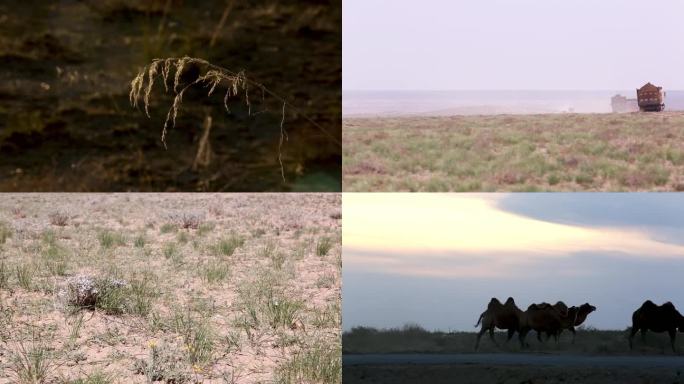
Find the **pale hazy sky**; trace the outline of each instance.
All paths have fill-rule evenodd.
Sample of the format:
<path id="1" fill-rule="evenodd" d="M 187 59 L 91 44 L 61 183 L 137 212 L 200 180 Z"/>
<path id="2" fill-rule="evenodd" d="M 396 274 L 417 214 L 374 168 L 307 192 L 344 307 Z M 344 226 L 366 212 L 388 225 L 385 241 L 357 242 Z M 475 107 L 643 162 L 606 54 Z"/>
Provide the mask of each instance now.
<path id="1" fill-rule="evenodd" d="M 396 327 L 408 323 L 417 323 L 429 329 L 470 330 L 491 297 L 503 300 L 512 295 L 523 309 L 533 302 L 564 300 L 570 306 L 588 302 L 600 308 L 586 323 L 601 328 L 622 329 L 629 324 L 632 312 L 646 299 L 662 302 L 671 300 L 684 311 L 684 297 L 679 286 L 684 270 L 684 194 L 594 194 L 588 193 L 514 194 L 346 194 L 343 198 L 343 326 L 346 331 L 354 326 Z"/>
<path id="2" fill-rule="evenodd" d="M 611 90 L 637 88 L 647 81 L 672 89 L 684 89 L 684 1 L 677 0 L 358 0 L 343 0 L 343 90 L 408 90 L 559 89 Z"/>

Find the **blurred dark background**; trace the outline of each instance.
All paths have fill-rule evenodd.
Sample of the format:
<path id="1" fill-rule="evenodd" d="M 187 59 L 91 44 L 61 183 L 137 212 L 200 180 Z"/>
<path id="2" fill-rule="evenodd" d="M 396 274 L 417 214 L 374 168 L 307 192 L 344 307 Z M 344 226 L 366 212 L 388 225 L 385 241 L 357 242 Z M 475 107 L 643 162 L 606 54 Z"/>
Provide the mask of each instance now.
<path id="1" fill-rule="evenodd" d="M 341 0 L 258 1 L 222 0 L 103 0 L 17 1 L 1 0 L 0 11 L 0 191 L 341 191 Z M 287 109 L 285 127 L 289 136 L 282 149 L 286 181 L 282 180 L 278 154 L 282 102 L 256 91 L 250 96 L 254 101 L 250 116 L 243 100 L 233 99 L 228 114 L 223 107 L 223 91 L 217 90 L 209 99 L 202 87 L 186 92 L 175 128 L 168 131 L 166 150 L 160 138 L 165 116 L 173 100 L 159 81 L 151 94 L 151 118 L 128 104 L 129 83 L 139 70 L 156 58 L 188 56 L 201 58 L 234 71 L 244 70 L 247 76 L 282 97 L 302 113 Z M 211 157 L 208 164 L 193 167 L 207 115 L 213 121 L 210 135 Z M 312 125 L 303 115 L 318 123 Z"/>

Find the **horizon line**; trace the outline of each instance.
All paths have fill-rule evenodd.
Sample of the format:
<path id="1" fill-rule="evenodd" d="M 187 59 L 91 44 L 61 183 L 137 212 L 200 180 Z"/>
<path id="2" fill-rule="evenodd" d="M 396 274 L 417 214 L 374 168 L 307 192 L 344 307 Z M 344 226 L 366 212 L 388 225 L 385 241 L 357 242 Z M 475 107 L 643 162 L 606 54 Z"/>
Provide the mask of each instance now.
<path id="1" fill-rule="evenodd" d="M 499 91 L 515 91 L 517 92 L 522 91 L 545 92 L 551 91 L 570 92 L 611 92 L 628 90 L 627 88 L 621 89 L 614 88 L 608 89 L 561 89 L 563 88 L 555 89 L 526 89 L 522 88 L 518 89 L 508 89 L 504 88 L 500 89 L 347 89 L 343 88 L 342 92 L 466 92 Z M 666 91 L 684 91 L 684 87 L 683 89 L 663 89 Z M 636 90 L 637 86 L 633 89 Z"/>
<path id="2" fill-rule="evenodd" d="M 347 333 L 356 328 L 372 329 L 379 332 L 400 332 L 406 329 L 412 329 L 419 328 L 428 333 L 477 333 L 479 328 L 480 327 L 474 327 L 472 331 L 468 331 L 452 329 L 445 330 L 437 329 L 430 330 L 423 327 L 422 325 L 414 323 L 407 323 L 401 326 L 391 327 L 385 327 L 381 328 L 372 326 L 360 325 L 355 325 L 348 329 L 342 329 L 342 333 Z M 605 329 L 592 326 L 586 326 L 581 330 L 588 331 L 617 331 L 621 332 L 625 329 Z M 494 332 L 505 332 L 507 331 L 496 328 Z M 580 330 L 583 325 L 576 327 L 576 330 Z M 625 328 L 631 328 L 628 324 Z"/>

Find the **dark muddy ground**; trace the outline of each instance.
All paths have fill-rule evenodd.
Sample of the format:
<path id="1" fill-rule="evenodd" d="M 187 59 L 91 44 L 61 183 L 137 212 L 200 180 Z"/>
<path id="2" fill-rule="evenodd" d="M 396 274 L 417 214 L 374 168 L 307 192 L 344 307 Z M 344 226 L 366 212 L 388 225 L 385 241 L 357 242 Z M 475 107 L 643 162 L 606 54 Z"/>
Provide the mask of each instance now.
<path id="1" fill-rule="evenodd" d="M 176 0 L 139 1 L 129 0 L 106 0 L 14 1 L 2 0 L 0 8 L 0 191 L 319 191 L 341 190 L 341 0 L 273 1 L 210 0 L 199 2 Z M 166 150 L 159 137 L 172 99 L 159 83 L 152 91 L 150 117 L 131 107 L 128 100 L 129 82 L 141 68 L 157 57 L 181 57 L 185 55 L 199 57 L 235 71 L 245 70 L 248 77 L 266 86 L 300 110 L 287 109 L 285 125 L 289 138 L 282 148 L 286 182 L 282 180 L 278 157 L 282 103 L 271 97 L 252 94 L 251 116 L 242 100 L 236 98 L 230 103 L 231 115 L 223 109 L 223 93 L 219 90 L 208 99 L 202 88 L 186 92 L 176 126 L 168 133 Z M 205 116 L 213 117 L 210 141 L 212 155 L 209 164 L 192 170 Z M 224 25 L 219 22 L 229 6 Z M 320 126 L 315 126 L 301 115 L 306 115 Z M 191 67 L 182 76 L 193 76 Z"/>
<path id="2" fill-rule="evenodd" d="M 521 349 L 517 335 L 509 342 L 506 342 L 506 332 L 495 332 L 496 345 L 485 334 L 482 338 L 477 353 L 508 354 L 523 353 L 586 355 L 631 355 L 635 356 L 652 355 L 684 355 L 684 338 L 680 333 L 676 339 L 677 354 L 672 351 L 668 335 L 664 333 L 647 332 L 643 339 L 638 333 L 633 340 L 633 350 L 629 346 L 629 329 L 621 330 L 602 330 L 580 327 L 577 331 L 574 343 L 571 333 L 567 331 L 562 333 L 557 343 L 544 337 L 539 343 L 534 332 L 528 334 L 525 340 L 529 347 Z M 413 326 L 409 326 L 399 329 L 377 329 L 366 327 L 357 327 L 342 334 L 343 353 L 348 354 L 475 354 L 475 345 L 477 334 L 473 332 L 451 332 L 429 331 Z"/>
<path id="3" fill-rule="evenodd" d="M 503 366 L 481 365 L 378 365 L 374 366 L 358 365 L 343 365 L 343 383 L 351 384 L 361 383 L 365 384 L 376 383 L 400 384 L 417 383 L 449 384 L 453 383 L 466 384 L 544 384 L 567 383 L 590 384 L 658 384 L 662 383 L 677 384 L 684 382 L 682 375 L 684 368 L 655 368 L 629 367 L 623 368 L 592 366 L 570 366 L 566 367 L 548 366 L 535 367 L 515 365 Z"/>

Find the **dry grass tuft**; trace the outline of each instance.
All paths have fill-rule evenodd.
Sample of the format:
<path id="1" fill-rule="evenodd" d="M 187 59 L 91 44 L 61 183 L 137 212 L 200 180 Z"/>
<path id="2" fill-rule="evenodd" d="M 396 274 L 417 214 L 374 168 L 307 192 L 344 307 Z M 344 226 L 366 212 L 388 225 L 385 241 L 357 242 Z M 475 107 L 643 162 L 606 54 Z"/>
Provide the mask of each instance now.
<path id="1" fill-rule="evenodd" d="M 284 170 L 282 162 L 282 147 L 284 140 L 287 140 L 287 134 L 284 128 L 285 116 L 285 107 L 287 103 L 283 98 L 273 93 L 261 84 L 247 78 L 244 71 L 235 72 L 226 68 L 220 67 L 202 59 L 185 56 L 181 58 L 154 59 L 148 66 L 142 68 L 130 83 L 131 89 L 129 95 L 129 99 L 132 106 L 137 108 L 141 99 L 147 116 L 150 117 L 149 108 L 151 95 L 155 80 L 161 76 L 166 92 L 172 91 L 174 98 L 173 102 L 167 113 L 162 132 L 161 139 L 166 149 L 166 135 L 169 129 L 175 127 L 177 115 L 181 107 L 184 93 L 192 87 L 202 85 L 209 88 L 207 97 L 211 96 L 218 86 L 224 83 L 226 87 L 223 100 L 225 109 L 229 114 L 228 99 L 242 95 L 251 116 L 250 87 L 260 90 L 263 98 L 266 93 L 282 102 L 282 117 L 280 125 L 280 136 L 278 152 L 278 159 L 281 169 L 281 173 L 284 179 Z M 192 65 L 196 65 L 204 69 L 204 73 L 188 84 L 183 84 L 181 80 L 184 70 Z M 173 71 L 173 78 L 172 87 L 168 85 Z"/>
<path id="2" fill-rule="evenodd" d="M 51 224 L 57 226 L 66 226 L 68 223 L 69 218 L 69 214 L 65 212 L 57 211 L 58 212 L 53 212 L 49 215 L 49 219 Z"/>

